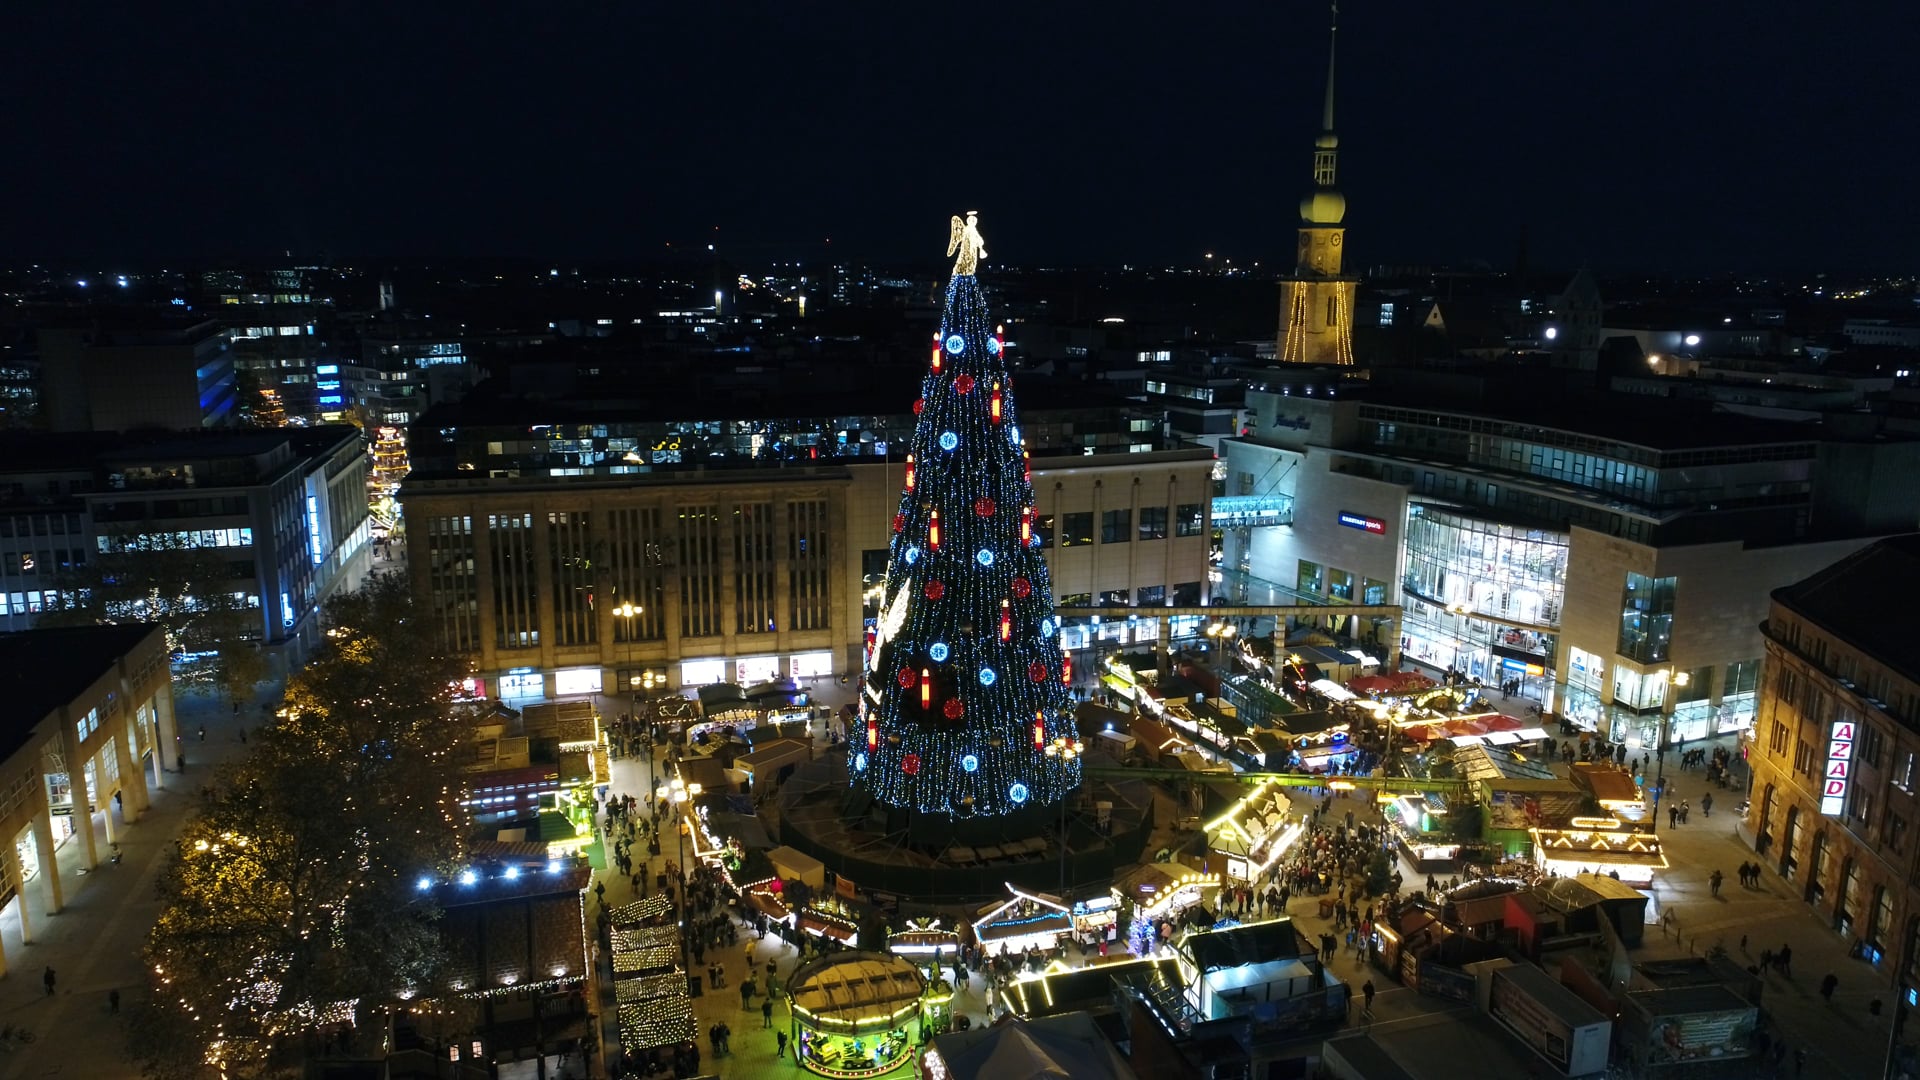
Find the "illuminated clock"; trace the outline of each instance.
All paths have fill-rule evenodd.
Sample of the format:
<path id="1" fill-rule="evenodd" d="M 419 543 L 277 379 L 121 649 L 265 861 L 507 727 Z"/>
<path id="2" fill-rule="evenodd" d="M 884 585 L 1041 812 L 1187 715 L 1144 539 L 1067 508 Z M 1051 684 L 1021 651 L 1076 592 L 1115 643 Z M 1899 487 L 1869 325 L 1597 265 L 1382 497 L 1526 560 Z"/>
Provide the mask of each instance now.
<path id="1" fill-rule="evenodd" d="M 1336 247 L 1341 245 L 1342 241 L 1342 237 L 1340 233 L 1335 233 L 1330 236 L 1329 242 L 1331 245 Z"/>

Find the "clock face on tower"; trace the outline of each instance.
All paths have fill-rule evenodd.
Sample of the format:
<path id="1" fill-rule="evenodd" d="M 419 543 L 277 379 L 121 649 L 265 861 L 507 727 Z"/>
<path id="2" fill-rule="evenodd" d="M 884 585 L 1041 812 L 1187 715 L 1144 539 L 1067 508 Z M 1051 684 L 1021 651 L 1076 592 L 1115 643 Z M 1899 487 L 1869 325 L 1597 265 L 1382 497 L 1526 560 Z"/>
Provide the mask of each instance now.
<path id="1" fill-rule="evenodd" d="M 1329 237 L 1329 242 L 1332 246 L 1336 247 L 1340 246 L 1342 242 L 1342 236 L 1338 233 L 1334 233 Z"/>

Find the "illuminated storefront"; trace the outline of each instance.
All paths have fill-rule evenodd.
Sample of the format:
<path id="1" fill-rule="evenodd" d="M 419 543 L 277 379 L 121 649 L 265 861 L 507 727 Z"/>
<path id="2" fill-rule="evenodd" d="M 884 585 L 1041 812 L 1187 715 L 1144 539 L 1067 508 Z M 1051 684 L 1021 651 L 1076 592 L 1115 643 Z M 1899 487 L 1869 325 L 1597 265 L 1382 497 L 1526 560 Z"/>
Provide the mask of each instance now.
<path id="1" fill-rule="evenodd" d="M 1403 630 L 1407 655 L 1437 667 L 1453 668 L 1492 685 L 1518 679 L 1522 693 L 1552 710 L 1553 658 L 1564 600 L 1570 538 L 1566 532 L 1507 524 L 1432 505 L 1416 503 L 1409 506 L 1404 584 L 1408 602 Z"/>
<path id="2" fill-rule="evenodd" d="M 855 1080 L 882 1075 L 911 1063 L 925 1024 L 929 1034 L 937 1018 L 926 1016 L 927 1008 L 943 1009 L 938 987 L 930 994 L 928 980 L 909 958 L 886 953 L 850 952 L 814 960 L 796 969 L 787 984 L 796 1061 L 807 1071 L 836 1080 Z"/>

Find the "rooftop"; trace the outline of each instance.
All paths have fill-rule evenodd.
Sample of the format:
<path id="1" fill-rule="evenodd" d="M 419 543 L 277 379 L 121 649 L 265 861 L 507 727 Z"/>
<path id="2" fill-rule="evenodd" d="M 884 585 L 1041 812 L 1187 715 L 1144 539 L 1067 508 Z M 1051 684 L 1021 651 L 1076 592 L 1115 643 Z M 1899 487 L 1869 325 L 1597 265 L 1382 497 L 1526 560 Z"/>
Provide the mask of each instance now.
<path id="1" fill-rule="evenodd" d="M 1467 404 L 1415 391 L 1390 388 L 1361 391 L 1364 404 L 1457 414 L 1614 441 L 1663 452 L 1710 448 L 1818 441 L 1829 436 L 1818 425 L 1769 420 L 1714 410 L 1707 402 L 1591 392 L 1570 392 L 1554 387 L 1537 386 L 1525 379 L 1527 393 L 1490 392 Z"/>
<path id="2" fill-rule="evenodd" d="M 1908 679 L 1920 683 L 1920 625 L 1908 618 L 1889 618 L 1886 613 L 1911 610 L 1910 605 L 1920 604 L 1920 533 L 1910 533 L 1878 541 L 1795 584 L 1776 589 L 1772 595 L 1774 602 L 1800 615 Z M 1873 597 L 1872 603 L 1862 603 L 1864 597 Z"/>
<path id="3" fill-rule="evenodd" d="M 6 720 L 0 723 L 0 755 L 10 755 L 27 742 L 36 724 L 83 693 L 119 660 L 160 629 L 151 623 L 114 625 L 52 628 L 0 634 L 0 697 L 7 701 Z"/>

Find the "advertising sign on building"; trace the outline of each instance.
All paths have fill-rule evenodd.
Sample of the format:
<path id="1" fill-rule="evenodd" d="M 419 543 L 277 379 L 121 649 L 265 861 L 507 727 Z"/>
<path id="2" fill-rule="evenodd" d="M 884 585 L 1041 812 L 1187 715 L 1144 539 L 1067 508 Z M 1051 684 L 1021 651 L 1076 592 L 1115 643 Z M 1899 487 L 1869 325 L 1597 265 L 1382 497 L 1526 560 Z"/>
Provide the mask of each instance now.
<path id="1" fill-rule="evenodd" d="M 1847 719 L 1832 723 L 1820 812 L 1825 816 L 1839 816 L 1843 813 L 1846 795 L 1850 782 L 1856 726 L 1855 720 Z"/>
<path id="2" fill-rule="evenodd" d="M 1384 535 L 1386 531 L 1386 524 L 1385 520 L 1344 511 L 1339 514 L 1338 520 L 1341 525 L 1370 533 L 1376 535 Z"/>

